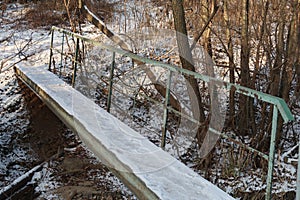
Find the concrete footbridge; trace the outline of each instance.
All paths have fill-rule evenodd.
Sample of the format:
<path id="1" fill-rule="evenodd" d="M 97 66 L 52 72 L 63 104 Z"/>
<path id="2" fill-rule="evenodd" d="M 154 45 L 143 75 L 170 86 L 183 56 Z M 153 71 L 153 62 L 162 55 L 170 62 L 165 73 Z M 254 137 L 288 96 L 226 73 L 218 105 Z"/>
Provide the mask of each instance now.
<path id="1" fill-rule="evenodd" d="M 171 200 L 194 199 L 232 200 L 233 198 L 217 187 L 199 175 L 148 140 L 100 107 L 91 100 L 86 97 L 43 67 L 27 67 L 17 66 L 15 70 L 18 77 L 40 97 L 43 101 L 66 125 L 79 135 L 80 138 L 89 149 L 140 199 L 169 199 Z"/>

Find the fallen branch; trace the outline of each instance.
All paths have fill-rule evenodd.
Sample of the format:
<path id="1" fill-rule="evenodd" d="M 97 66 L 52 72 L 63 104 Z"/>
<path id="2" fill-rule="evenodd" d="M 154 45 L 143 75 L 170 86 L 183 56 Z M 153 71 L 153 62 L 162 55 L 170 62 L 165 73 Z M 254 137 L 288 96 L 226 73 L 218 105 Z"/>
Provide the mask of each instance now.
<path id="1" fill-rule="evenodd" d="M 35 53 L 28 54 L 24 53 L 24 52 L 30 48 L 28 48 L 30 45 L 34 45 L 34 44 L 39 42 L 40 41 L 32 42 L 32 37 L 32 35 L 23 47 L 18 47 L 16 43 L 15 44 L 15 45 L 18 50 L 18 52 L 12 55 L 10 55 L 2 59 L 0 63 L 0 73 L 1 73 L 8 70 L 17 64 L 23 61 L 25 61 L 27 60 L 31 57 L 45 50 L 48 50 L 48 48 L 39 48 L 39 50 L 34 52 Z M 22 57 L 20 56 L 24 57 L 22 58 L 17 61 L 12 63 L 8 66 L 5 66 L 5 64 L 17 56 Z M 26 49 L 27 47 L 28 49 Z"/>
<path id="2" fill-rule="evenodd" d="M 42 169 L 45 162 L 44 162 L 29 170 L 31 171 L 26 172 L 26 173 L 15 180 L 9 185 L 5 187 L 0 190 L 0 200 L 4 200 L 9 198 L 13 198 L 11 197 L 16 195 L 15 194 L 19 193 L 18 191 L 25 189 L 25 188 L 29 181 L 30 182 L 34 174 Z"/>
<path id="3" fill-rule="evenodd" d="M 37 172 L 42 170 L 45 164 L 46 165 L 50 160 L 55 159 L 61 157 L 64 153 L 58 149 L 57 153 L 33 168 L 15 180 L 9 185 L 5 187 L 0 190 L 0 200 L 13 199 L 24 199 L 24 198 L 23 194 L 26 193 L 32 189 L 33 185 L 31 182 L 32 180 L 33 175 Z"/>

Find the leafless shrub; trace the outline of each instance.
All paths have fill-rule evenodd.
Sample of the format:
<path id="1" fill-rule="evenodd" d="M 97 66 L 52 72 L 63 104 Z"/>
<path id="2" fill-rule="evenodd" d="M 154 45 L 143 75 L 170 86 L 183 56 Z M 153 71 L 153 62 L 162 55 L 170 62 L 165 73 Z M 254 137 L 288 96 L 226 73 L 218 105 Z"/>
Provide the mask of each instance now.
<path id="1" fill-rule="evenodd" d="M 30 3 L 31 8 L 29 10 L 25 15 L 24 20 L 28 22 L 28 24 L 31 28 L 46 27 L 50 27 L 54 25 L 58 26 L 59 25 L 68 25 L 75 26 L 78 24 L 79 18 L 78 19 L 77 1 L 71 0 L 50 0 L 48 1 L 38 1 L 36 4 Z M 113 11 L 115 8 L 116 3 L 109 3 L 105 1 L 88 1 L 87 3 L 98 15 L 102 17 L 106 20 L 109 20 L 113 15 Z"/>
<path id="2" fill-rule="evenodd" d="M 33 5 L 31 9 L 25 14 L 24 20 L 27 21 L 29 26 L 33 28 L 43 27 L 48 26 L 63 24 L 67 21 L 66 15 L 63 8 L 62 3 L 63 2 L 53 1 L 43 1 Z"/>

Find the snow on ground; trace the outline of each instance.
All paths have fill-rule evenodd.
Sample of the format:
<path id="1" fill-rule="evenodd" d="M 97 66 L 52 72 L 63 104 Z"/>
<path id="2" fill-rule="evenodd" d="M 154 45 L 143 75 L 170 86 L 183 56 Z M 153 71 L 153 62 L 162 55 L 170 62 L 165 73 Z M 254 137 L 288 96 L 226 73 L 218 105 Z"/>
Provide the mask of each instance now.
<path id="1" fill-rule="evenodd" d="M 3 187 L 26 171 L 28 168 L 21 163 L 27 161 L 33 162 L 36 160 L 32 154 L 31 156 L 30 146 L 27 144 L 18 144 L 22 137 L 26 137 L 25 130 L 29 123 L 28 117 L 28 113 L 24 105 L 24 100 L 21 94 L 21 89 L 18 85 L 14 75 L 13 71 L 10 70 L 0 74 L 0 145 L 0 161 L 0 187 Z"/>
<path id="2" fill-rule="evenodd" d="M 31 167 L 32 164 L 25 166 L 18 165 L 18 161 L 20 163 L 28 161 L 33 163 L 36 162 L 36 155 L 33 154 L 29 144 L 20 144 L 20 138 L 26 138 L 26 131 L 29 125 L 29 113 L 25 105 L 22 93 L 22 87 L 20 87 L 12 69 L 13 64 L 17 62 L 26 56 L 36 52 L 36 50 L 32 45 L 38 44 L 41 37 L 45 39 L 47 36 L 43 35 L 45 31 L 38 32 L 33 30 L 17 30 L 13 28 L 16 22 L 21 15 L 20 10 L 23 6 L 16 4 L 12 4 L 8 6 L 7 13 L 1 18 L 0 27 L 0 45 L 1 51 L 0 58 L 1 62 L 0 79 L 0 107 L 1 111 L 0 115 L 1 151 L 0 150 L 1 158 L 1 173 L 0 171 L 2 181 L 0 181 L 1 186 L 7 185 Z"/>
<path id="3" fill-rule="evenodd" d="M 10 67 L 21 59 L 28 57 L 22 64 L 33 65 L 48 65 L 50 41 L 49 30 L 37 29 L 32 30 L 28 29 L 14 29 L 13 27 L 17 22 L 16 18 L 20 16 L 20 9 L 23 5 L 15 4 L 11 4 L 8 14 L 0 20 L 0 46 L 1 52 L 0 56 L 2 72 L 0 74 L 0 99 L 1 105 L 0 109 L 1 113 L 0 124 L 1 136 L 0 141 L 3 145 L 0 152 L 1 157 L 0 170 L 0 176 L 5 182 L 0 181 L 4 186 L 29 169 L 15 165 L 11 171 L 6 170 L 12 156 L 17 160 L 36 159 L 35 155 L 31 156 L 27 153 L 30 147 L 25 147 L 15 143 L 15 138 L 23 137 L 26 128 L 30 122 L 28 119 L 28 112 L 24 106 L 24 100 L 16 80 Z M 132 68 L 130 61 L 120 56 L 116 61 L 119 77 L 115 80 L 120 84 L 115 86 L 118 89 L 113 94 L 113 104 L 112 113 L 136 130 L 146 136 L 153 142 L 158 145 L 160 144 L 160 136 L 162 121 L 162 109 L 156 105 L 150 104 L 145 99 L 140 96 L 134 96 L 139 90 L 140 83 L 143 82 L 145 74 Z M 229 158 L 230 150 L 226 150 L 219 149 L 221 155 L 225 157 L 220 160 L 226 163 L 226 167 L 219 165 L 213 166 L 211 180 L 227 192 L 238 194 L 239 191 L 247 191 L 250 193 L 258 193 L 264 188 L 266 173 L 259 169 L 257 170 L 240 171 L 236 166 L 243 166 L 239 163 L 228 163 L 223 161 L 227 158 Z M 106 107 L 106 100 L 107 90 L 104 89 L 108 84 L 102 84 L 94 80 L 107 79 L 111 62 L 111 54 L 107 52 L 91 47 L 87 57 L 93 61 L 85 64 L 92 64 L 95 68 L 90 72 L 86 71 L 83 77 L 78 76 L 77 89 L 81 91 L 104 107 Z M 296 168 L 295 161 L 298 155 L 293 151 L 290 153 L 282 152 L 277 155 L 276 160 L 276 169 L 274 189 L 277 193 L 295 191 L 296 177 Z M 53 161 L 49 168 L 44 169 L 41 173 L 36 175 L 36 179 L 42 177 L 43 181 L 38 186 L 39 190 L 42 191 L 43 197 L 51 199 L 52 191 L 61 192 L 57 188 L 64 182 L 60 180 L 52 180 L 52 174 L 59 173 L 65 174 L 54 168 L 59 168 L 59 161 Z M 122 185 L 109 173 L 103 173 L 91 168 L 88 172 L 91 176 L 86 177 L 93 179 L 111 178 L 111 181 L 107 181 L 111 187 L 117 190 L 121 190 L 123 194 L 128 194 Z M 89 25 L 82 26 L 87 34 L 91 37 L 101 40 L 105 38 L 98 33 L 96 29 Z M 108 25 L 114 28 L 115 32 L 128 32 L 134 27 L 129 27 L 129 21 L 136 19 L 126 17 L 128 28 L 120 25 Z M 173 149 L 174 145 L 170 145 L 166 148 L 176 156 L 185 154 L 185 148 L 191 144 L 187 144 L 182 151 L 178 153 L 177 148 Z M 54 47 L 61 48 L 61 34 L 55 34 Z M 15 150 L 7 156 L 2 155 L 1 152 L 6 152 L 9 146 L 14 145 Z M 157 95 L 151 93 L 154 87 L 149 84 L 144 92 L 151 96 Z M 192 168 L 196 166 L 197 161 L 188 160 L 186 164 Z M 136 12 L 136 18 L 140 19 L 143 15 L 132 6 L 132 12 Z M 177 84 L 178 94 L 184 90 L 184 86 Z M 153 50 L 155 55 L 165 51 L 158 48 Z M 125 16 L 120 14 L 120 24 L 124 24 Z M 60 60 L 60 55 L 55 55 L 57 61 L 55 66 L 59 66 Z M 89 76 L 93 76 L 93 82 L 85 82 Z M 295 123 L 295 131 L 300 130 L 299 124 Z M 122 93 L 117 91 L 125 91 L 132 96 L 120 94 Z M 167 76 L 162 76 L 158 78 L 164 82 Z M 194 169 L 204 176 L 204 172 L 195 168 Z M 2 130 L 9 133 L 20 133 L 18 134 L 3 134 Z M 230 142 L 222 140 L 226 147 Z M 168 132 L 168 139 L 172 138 L 170 132 Z M 95 62 L 95 60 L 100 61 L 101 66 Z M 295 120 L 299 122 L 299 113 Z M 122 76 L 128 69 L 127 76 Z M 91 74 L 97 70 L 98 74 Z M 182 93 L 183 99 L 187 96 Z M 155 96 L 158 101 L 162 99 Z M 151 52 L 149 47 L 146 52 Z M 138 52 L 143 54 L 143 49 Z M 218 168 L 223 167 L 223 172 Z M 101 56 L 107 59 L 101 60 Z M 190 156 L 191 151 L 186 153 Z M 4 176 L 9 180 L 5 181 Z M 126 87 L 121 84 L 126 83 Z M 90 89 L 88 94 L 86 89 Z M 195 154 L 193 158 L 198 158 Z M 293 146 L 286 149 L 290 150 Z M 56 186 L 51 189 L 52 185 Z M 65 47 L 65 51 L 69 50 Z M 184 140 L 178 142 L 184 142 Z"/>

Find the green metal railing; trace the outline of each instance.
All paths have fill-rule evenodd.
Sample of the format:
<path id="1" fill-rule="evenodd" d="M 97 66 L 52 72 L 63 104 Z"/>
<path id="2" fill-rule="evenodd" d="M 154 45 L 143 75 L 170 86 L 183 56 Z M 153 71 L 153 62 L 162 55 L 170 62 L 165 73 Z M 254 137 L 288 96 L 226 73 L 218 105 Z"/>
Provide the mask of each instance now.
<path id="1" fill-rule="evenodd" d="M 166 137 L 166 129 L 168 116 L 168 112 L 171 111 L 180 115 L 184 115 L 171 107 L 169 104 L 170 96 L 170 87 L 172 80 L 172 73 L 175 72 L 185 75 L 189 75 L 208 83 L 213 82 L 217 83 L 227 90 L 234 89 L 235 92 L 247 96 L 272 104 L 273 106 L 272 126 L 271 135 L 269 155 L 267 155 L 253 148 L 233 139 L 222 133 L 211 128 L 210 131 L 232 141 L 241 146 L 257 154 L 267 160 L 268 160 L 267 185 L 266 192 L 266 198 L 267 200 L 271 199 L 272 182 L 274 165 L 275 145 L 278 116 L 279 112 L 285 123 L 294 120 L 292 113 L 283 99 L 245 87 L 227 82 L 208 76 L 204 75 L 175 66 L 154 60 L 149 59 L 118 48 L 95 41 L 81 35 L 71 32 L 67 30 L 55 27 L 52 27 L 49 70 L 51 70 L 51 63 L 54 49 L 53 46 L 54 32 L 57 31 L 63 34 L 63 38 L 66 35 L 76 38 L 76 45 L 73 74 L 72 81 L 72 87 L 75 83 L 77 66 L 77 60 L 79 49 L 79 40 L 86 42 L 109 51 L 113 53 L 109 81 L 109 88 L 107 106 L 107 111 L 110 112 L 113 80 L 114 69 L 115 65 L 115 53 L 120 54 L 145 64 L 149 64 L 163 68 L 169 71 L 167 80 L 165 101 L 163 107 L 164 107 L 163 118 L 163 124 L 161 146 L 163 148 L 165 147 Z M 62 41 L 62 52 L 64 38 Z M 194 119 L 189 117 L 192 122 Z"/>

